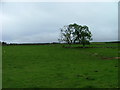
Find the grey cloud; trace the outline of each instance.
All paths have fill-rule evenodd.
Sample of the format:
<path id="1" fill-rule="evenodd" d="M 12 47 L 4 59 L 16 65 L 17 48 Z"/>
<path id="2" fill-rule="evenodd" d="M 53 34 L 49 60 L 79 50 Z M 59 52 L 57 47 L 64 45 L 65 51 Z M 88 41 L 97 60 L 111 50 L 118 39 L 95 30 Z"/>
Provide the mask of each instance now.
<path id="1" fill-rule="evenodd" d="M 118 18 L 117 19 L 118 14 L 117 9 L 118 9 L 117 4 L 117 2 L 97 3 L 92 2 L 82 3 L 58 3 L 50 2 L 44 3 L 40 2 L 36 3 L 15 3 L 11 2 L 9 3 L 5 2 L 7 3 L 2 3 L 3 9 L 2 7 L 3 13 L 3 31 L 2 36 L 3 34 L 3 40 L 9 42 L 50 42 L 57 41 L 57 40 L 59 36 L 59 28 L 63 27 L 65 25 L 72 24 L 70 23 L 75 23 L 89 26 L 91 33 L 92 31 L 93 37 L 93 41 L 104 41 L 117 40 L 118 34 L 118 26 L 117 22 Z"/>

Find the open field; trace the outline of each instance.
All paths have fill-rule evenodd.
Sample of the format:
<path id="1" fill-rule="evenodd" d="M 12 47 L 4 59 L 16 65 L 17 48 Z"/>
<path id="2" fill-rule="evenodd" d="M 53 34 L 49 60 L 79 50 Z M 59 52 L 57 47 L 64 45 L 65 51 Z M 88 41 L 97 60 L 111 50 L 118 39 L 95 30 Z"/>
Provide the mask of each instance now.
<path id="1" fill-rule="evenodd" d="M 0 90 L 2 87 L 2 46 L 0 44 Z"/>
<path id="2" fill-rule="evenodd" d="M 19 45 L 7 46 L 3 46 L 2 51 L 3 61 L 3 88 L 117 88 L 118 86 L 118 51 L 118 44 L 114 44 L 108 43 L 110 44 L 102 44 L 98 45 L 94 44 L 89 46 L 92 47 L 115 47 L 113 48 L 64 48 L 60 45 L 59 44 L 51 45 Z M 75 47 L 80 45 L 72 45 L 72 47 Z"/>

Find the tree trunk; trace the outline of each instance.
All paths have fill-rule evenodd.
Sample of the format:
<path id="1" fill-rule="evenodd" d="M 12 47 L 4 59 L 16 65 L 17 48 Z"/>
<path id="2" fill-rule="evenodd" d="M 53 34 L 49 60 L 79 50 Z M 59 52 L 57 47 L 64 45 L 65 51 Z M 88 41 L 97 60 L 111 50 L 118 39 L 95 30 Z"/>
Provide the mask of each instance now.
<path id="1" fill-rule="evenodd" d="M 85 43 L 83 41 L 83 48 L 85 48 Z"/>
<path id="2" fill-rule="evenodd" d="M 82 41 L 83 45 L 83 48 L 85 48 L 85 40 L 84 36 Z"/>

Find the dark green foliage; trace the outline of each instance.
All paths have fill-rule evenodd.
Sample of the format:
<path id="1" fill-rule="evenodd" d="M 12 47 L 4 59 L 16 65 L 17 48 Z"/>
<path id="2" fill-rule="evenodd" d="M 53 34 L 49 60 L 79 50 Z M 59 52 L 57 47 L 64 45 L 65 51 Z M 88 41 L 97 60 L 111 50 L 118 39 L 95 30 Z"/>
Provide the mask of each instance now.
<path id="1" fill-rule="evenodd" d="M 57 39 L 61 42 L 64 41 L 69 44 L 73 43 L 73 30 L 71 30 L 69 26 L 63 26 L 65 27 L 61 28 L 61 34 L 60 39 Z"/>
<path id="2" fill-rule="evenodd" d="M 61 36 L 59 40 L 59 41 L 63 42 L 63 41 L 69 44 L 76 43 L 82 44 L 83 46 L 83 48 L 86 44 L 90 44 L 90 42 L 88 41 L 92 40 L 91 36 L 92 37 L 91 31 L 90 33 L 88 26 L 82 26 L 75 23 L 73 24 L 72 24 L 65 26 L 61 29 Z"/>
<path id="3" fill-rule="evenodd" d="M 2 45 L 7 45 L 7 42 L 2 42 Z"/>

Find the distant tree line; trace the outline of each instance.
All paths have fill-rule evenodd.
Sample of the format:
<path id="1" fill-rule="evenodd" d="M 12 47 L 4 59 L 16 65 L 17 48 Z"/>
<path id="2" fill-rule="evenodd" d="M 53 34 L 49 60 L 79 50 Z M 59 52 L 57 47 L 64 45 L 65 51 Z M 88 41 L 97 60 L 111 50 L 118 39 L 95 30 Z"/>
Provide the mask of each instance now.
<path id="1" fill-rule="evenodd" d="M 13 43 L 1 42 L 0 40 L 0 45 L 46 45 L 55 44 L 59 44 L 59 42 L 55 42 L 47 43 Z"/>
<path id="2" fill-rule="evenodd" d="M 7 42 L 1 42 L 0 40 L 0 45 L 7 45 Z"/>
<path id="3" fill-rule="evenodd" d="M 75 44 L 76 43 L 84 45 L 83 46 L 83 48 L 86 44 L 90 44 L 90 40 L 92 40 L 91 36 L 92 37 L 91 31 L 90 33 L 88 26 L 84 25 L 84 26 L 76 24 L 75 22 L 74 24 L 72 24 L 65 26 L 64 27 L 60 29 L 60 38 L 58 39 L 60 43 L 63 42 L 65 42 L 69 44 Z"/>

